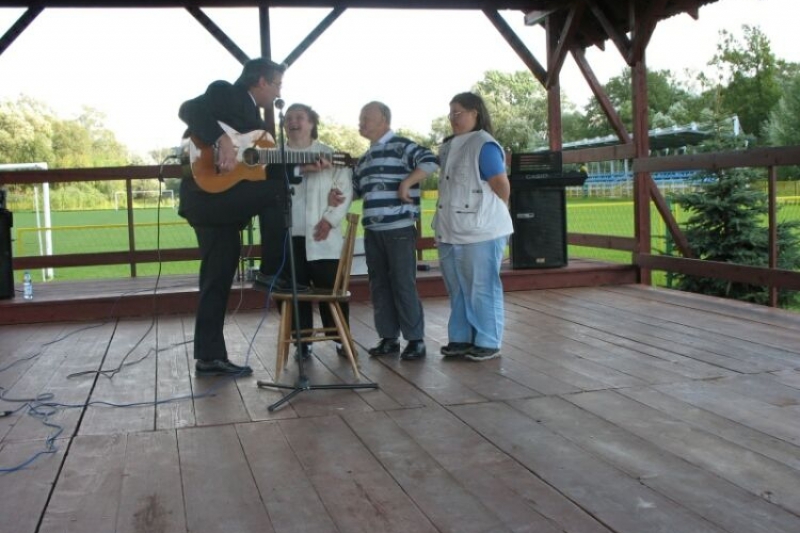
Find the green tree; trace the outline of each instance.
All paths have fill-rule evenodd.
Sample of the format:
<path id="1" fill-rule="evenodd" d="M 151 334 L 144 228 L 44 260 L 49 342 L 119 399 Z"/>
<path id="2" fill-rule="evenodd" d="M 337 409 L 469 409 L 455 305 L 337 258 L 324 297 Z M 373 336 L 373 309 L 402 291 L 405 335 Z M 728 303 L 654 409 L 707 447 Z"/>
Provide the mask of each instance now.
<path id="1" fill-rule="evenodd" d="M 783 86 L 783 95 L 776 106 L 770 112 L 769 117 L 765 125 L 764 130 L 767 143 L 773 146 L 787 146 L 800 145 L 800 74 L 796 74 L 793 78 L 786 81 Z M 778 172 L 779 178 L 790 179 L 800 179 L 800 167 L 792 166 L 790 167 L 779 167 Z"/>
<path id="2" fill-rule="evenodd" d="M 475 84 L 472 90 L 483 98 L 491 116 L 494 128 L 494 136 L 502 146 L 514 152 L 521 152 L 533 147 L 547 145 L 547 96 L 545 90 L 529 71 L 518 71 L 510 74 L 497 71 L 486 71 L 483 79 Z"/>
<path id="3" fill-rule="evenodd" d="M 369 145 L 368 141 L 360 136 L 357 129 L 349 126 L 345 126 L 331 121 L 321 121 L 319 128 L 319 141 L 332 147 L 337 151 L 346 153 L 355 158 L 360 157 L 367 149 Z"/>
<path id="4" fill-rule="evenodd" d="M 670 70 L 649 70 L 647 74 L 648 96 L 648 117 L 651 128 L 666 127 L 676 125 L 683 125 L 696 121 L 699 114 L 705 105 L 701 97 L 693 93 L 682 84 Z M 628 130 L 632 132 L 632 77 L 630 68 L 625 68 L 620 75 L 611 78 L 603 87 L 606 94 Z M 593 100 L 585 107 L 586 123 L 585 137 L 596 137 L 610 135 L 613 131 L 604 112 L 597 101 Z"/>
<path id="5" fill-rule="evenodd" d="M 770 112 L 780 99 L 781 95 L 780 81 L 788 64 L 777 60 L 771 49 L 770 42 L 766 35 L 756 26 L 742 25 L 743 41 L 727 30 L 721 30 L 717 51 L 709 63 L 716 71 L 718 81 L 721 86 L 721 96 L 723 109 L 728 113 L 737 115 L 745 132 L 755 136 L 761 141 L 764 137 L 763 126 Z"/>
<path id="6" fill-rule="evenodd" d="M 691 191 L 675 195 L 676 202 L 690 214 L 684 226 L 685 234 L 696 257 L 700 259 L 743 265 L 768 266 L 768 233 L 763 223 L 768 210 L 768 199 L 765 193 L 750 186 L 756 174 L 751 169 L 727 169 L 701 173 L 695 179 L 695 188 Z M 769 293 L 766 287 L 750 284 L 678 274 L 678 289 L 764 304 L 768 302 Z M 779 267 L 791 270 L 800 269 L 800 239 L 797 234 L 800 226 L 797 221 L 780 223 L 778 227 Z M 716 152 L 741 148 L 742 138 L 732 137 L 724 121 L 717 121 L 715 130 L 716 136 L 701 145 L 698 150 L 705 152 Z M 779 304 L 786 307 L 795 300 L 795 293 L 790 291 L 779 291 Z"/>
<path id="7" fill-rule="evenodd" d="M 16 101 L 6 100 L 0 102 L 0 163 L 11 164 L 44 162 L 52 165 L 54 161 L 54 154 L 52 141 L 54 113 L 42 103 L 26 96 L 20 96 Z"/>

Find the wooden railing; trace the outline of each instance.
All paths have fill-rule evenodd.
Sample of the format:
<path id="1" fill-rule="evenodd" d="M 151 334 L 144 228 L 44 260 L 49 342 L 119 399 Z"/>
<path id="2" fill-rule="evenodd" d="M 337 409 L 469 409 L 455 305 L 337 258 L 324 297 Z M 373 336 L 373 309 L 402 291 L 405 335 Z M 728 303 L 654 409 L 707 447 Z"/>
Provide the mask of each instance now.
<path id="1" fill-rule="evenodd" d="M 800 165 L 800 146 L 760 148 L 749 150 L 690 155 L 638 158 L 633 159 L 634 149 L 632 144 L 564 152 L 563 163 L 582 163 L 623 159 L 632 159 L 632 168 L 638 185 L 655 204 L 683 257 L 676 257 L 652 254 L 649 238 L 642 242 L 633 241 L 633 262 L 642 270 L 659 270 L 770 287 L 770 305 L 777 305 L 777 288 L 800 290 L 800 272 L 777 269 L 778 248 L 777 243 L 777 203 L 776 198 L 777 166 Z M 655 172 L 691 170 L 704 170 L 711 171 L 730 168 L 766 168 L 768 175 L 768 210 L 769 254 L 767 267 L 758 267 L 694 259 L 688 242 L 673 218 L 651 176 Z M 649 228 L 650 220 L 640 219 L 635 221 L 639 229 Z M 601 246 L 604 242 L 587 236 L 585 240 L 595 246 Z M 649 231 L 636 231 L 637 235 L 649 235 Z M 649 210 L 635 209 L 635 213 L 648 213 Z M 618 244 L 623 245 L 632 244 L 627 240 Z M 640 202 L 639 197 L 634 197 L 634 203 Z"/>
<path id="2" fill-rule="evenodd" d="M 776 201 L 775 196 L 776 166 L 800 165 L 800 146 L 792 147 L 764 148 L 735 152 L 632 159 L 632 165 L 639 188 L 643 187 L 656 206 L 683 257 L 653 255 L 649 231 L 636 231 L 635 235 L 646 235 L 646 241 L 631 237 L 573 233 L 568 234 L 568 244 L 632 252 L 632 263 L 642 270 L 661 270 L 768 286 L 774 296 L 777 288 L 800 290 L 800 273 L 776 268 L 777 260 Z M 769 267 L 757 267 L 693 259 L 689 244 L 672 217 L 664 199 L 651 177 L 652 172 L 683 170 L 710 170 L 741 167 L 769 169 Z M 133 179 L 154 178 L 161 172 L 164 178 L 177 178 L 182 176 L 180 165 L 167 165 L 162 168 L 158 166 L 139 166 L 81 169 L 0 172 L 0 186 L 7 184 L 30 184 L 88 181 L 126 180 L 128 230 L 128 251 L 85 254 L 65 254 L 36 257 L 19 257 L 14 260 L 14 269 L 26 269 L 123 264 L 130 264 L 131 276 L 136 276 L 136 264 L 160 261 L 181 261 L 199 259 L 197 248 L 179 248 L 156 250 L 137 250 L 135 241 L 132 184 Z M 564 164 L 632 158 L 634 149 L 629 145 L 616 146 L 563 152 Z M 419 252 L 434 248 L 433 239 L 419 237 L 418 248 Z M 651 225 L 649 219 L 636 219 L 635 224 L 640 228 Z M 259 247 L 251 247 L 248 256 L 257 257 L 260 252 Z M 649 213 L 649 210 L 634 208 L 635 213 Z"/>

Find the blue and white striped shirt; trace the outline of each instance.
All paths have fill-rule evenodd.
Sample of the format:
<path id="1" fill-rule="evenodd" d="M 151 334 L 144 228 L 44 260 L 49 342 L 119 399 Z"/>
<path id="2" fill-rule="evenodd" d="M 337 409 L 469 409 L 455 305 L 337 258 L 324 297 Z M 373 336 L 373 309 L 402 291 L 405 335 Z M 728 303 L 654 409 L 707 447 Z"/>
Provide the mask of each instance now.
<path id="1" fill-rule="evenodd" d="M 430 150 L 417 144 L 409 139 L 397 136 L 390 130 L 377 142 L 371 145 L 367 152 L 357 161 L 353 176 L 353 188 L 356 194 L 364 199 L 363 206 L 362 223 L 365 229 L 380 231 L 412 226 L 420 216 L 420 185 L 413 186 L 409 193 L 414 203 L 402 203 L 398 196 L 399 185 L 413 171 L 418 168 L 428 173 L 434 172 L 438 167 L 438 160 Z"/>

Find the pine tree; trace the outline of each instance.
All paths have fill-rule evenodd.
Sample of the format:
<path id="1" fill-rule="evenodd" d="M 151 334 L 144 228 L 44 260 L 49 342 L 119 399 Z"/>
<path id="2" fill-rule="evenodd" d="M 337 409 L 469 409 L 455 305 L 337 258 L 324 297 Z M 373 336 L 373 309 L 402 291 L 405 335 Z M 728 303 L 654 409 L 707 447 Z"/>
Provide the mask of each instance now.
<path id="1" fill-rule="evenodd" d="M 757 171 L 752 169 L 726 169 L 700 173 L 694 179 L 693 190 L 675 195 L 675 201 L 690 215 L 683 228 L 691 249 L 698 259 L 753 266 L 768 266 L 768 231 L 765 222 L 768 211 L 768 195 L 752 186 Z M 677 274 L 677 289 L 764 304 L 768 303 L 769 292 L 767 287 L 745 283 L 738 283 L 725 280 Z M 778 223 L 779 268 L 794 270 L 800 268 L 800 222 L 790 221 Z M 714 137 L 702 144 L 699 151 L 718 152 L 741 148 L 741 139 L 735 138 L 718 126 Z M 779 305 L 786 307 L 795 301 L 796 292 L 781 290 L 779 294 Z"/>

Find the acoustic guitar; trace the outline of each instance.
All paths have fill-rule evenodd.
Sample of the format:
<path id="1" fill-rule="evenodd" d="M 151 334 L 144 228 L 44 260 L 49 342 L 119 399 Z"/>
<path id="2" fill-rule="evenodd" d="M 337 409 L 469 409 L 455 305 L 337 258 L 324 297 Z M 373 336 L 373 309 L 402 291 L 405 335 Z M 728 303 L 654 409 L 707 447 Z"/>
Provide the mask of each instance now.
<path id="1" fill-rule="evenodd" d="M 277 149 L 271 135 L 262 129 L 244 133 L 240 133 L 221 121 L 220 126 L 230 136 L 237 151 L 237 164 L 231 171 L 220 173 L 218 163 L 218 150 L 216 146 L 207 145 L 192 135 L 183 140 L 181 161 L 183 168 L 184 176 L 193 178 L 201 189 L 210 193 L 218 193 L 226 190 L 243 180 L 256 181 L 268 179 L 266 165 L 274 163 L 281 163 L 281 151 Z M 341 152 L 301 151 L 285 150 L 286 164 L 311 164 L 326 158 L 335 166 L 352 166 L 356 161 L 349 155 Z"/>

